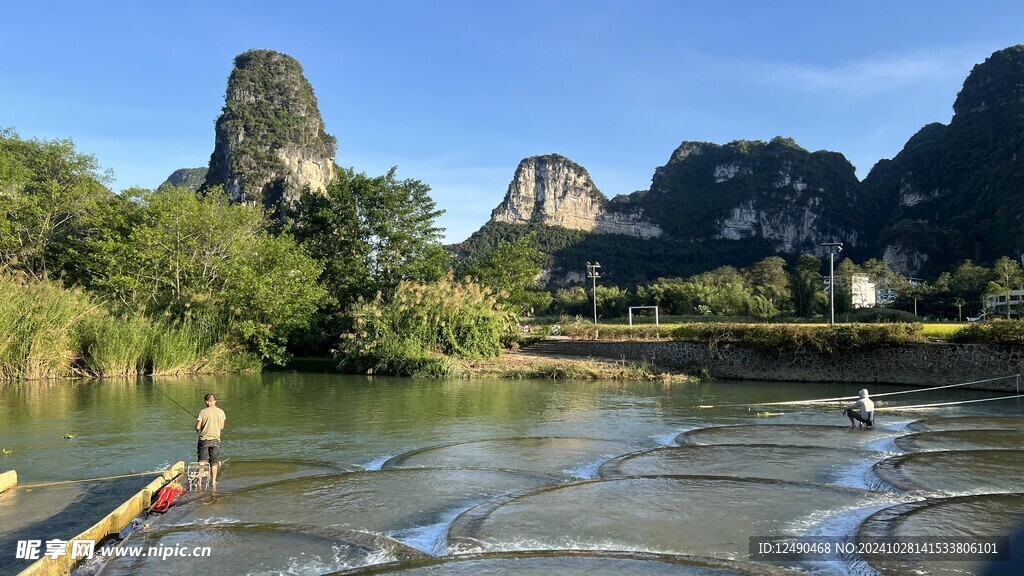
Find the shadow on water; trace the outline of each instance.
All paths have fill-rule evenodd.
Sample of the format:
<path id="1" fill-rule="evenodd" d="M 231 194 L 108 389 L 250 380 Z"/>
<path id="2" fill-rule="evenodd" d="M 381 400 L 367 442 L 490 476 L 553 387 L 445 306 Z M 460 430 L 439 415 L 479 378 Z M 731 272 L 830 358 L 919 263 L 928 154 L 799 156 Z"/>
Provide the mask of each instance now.
<path id="1" fill-rule="evenodd" d="M 4 527 L 0 533 L 0 573 L 15 573 L 27 567 L 33 561 L 15 559 L 18 540 L 42 540 L 41 553 L 45 555 L 46 549 L 45 541 L 56 539 L 67 541 L 84 531 L 152 481 L 153 477 L 143 477 L 35 488 L 17 488 L 0 496 L 0 526 Z"/>

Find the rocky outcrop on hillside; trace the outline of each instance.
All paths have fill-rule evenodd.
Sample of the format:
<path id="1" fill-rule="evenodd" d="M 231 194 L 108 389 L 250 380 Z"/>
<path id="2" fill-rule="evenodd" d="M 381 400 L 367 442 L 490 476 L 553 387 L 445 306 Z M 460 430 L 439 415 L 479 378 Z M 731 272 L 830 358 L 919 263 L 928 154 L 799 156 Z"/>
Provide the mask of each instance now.
<path id="1" fill-rule="evenodd" d="M 857 218 L 857 180 L 854 167 L 840 154 L 826 151 L 808 152 L 790 139 L 778 137 L 770 141 L 738 141 L 723 145 L 701 142 L 684 142 L 673 152 L 668 163 L 655 171 L 650 191 L 639 199 L 645 211 L 670 237 L 680 240 L 711 241 L 760 240 L 782 253 L 821 252 L 821 242 L 842 241 L 856 248 L 861 242 Z"/>
<path id="2" fill-rule="evenodd" d="M 789 139 L 777 138 L 771 142 L 739 141 L 724 145 L 701 142 L 683 142 L 672 154 L 668 163 L 655 171 L 650 190 L 609 200 L 597 189 L 586 170 L 562 155 L 533 156 L 521 161 L 502 203 L 492 212 L 492 222 L 519 224 L 537 223 L 599 233 L 623 234 L 639 238 L 663 238 L 679 241 L 713 241 L 758 240 L 779 252 L 822 252 L 821 243 L 838 239 L 855 247 L 860 243 L 860 231 L 856 225 L 858 183 L 853 167 L 842 155 L 830 152 L 808 152 Z"/>
<path id="3" fill-rule="evenodd" d="M 207 168 L 185 168 L 179 169 L 172 173 L 160 186 L 161 188 L 165 186 L 172 186 L 184 188 L 194 191 L 198 191 L 205 182 L 207 172 Z"/>
<path id="4" fill-rule="evenodd" d="M 299 63 L 289 56 L 268 50 L 251 50 L 236 57 L 227 86 L 224 108 L 216 124 L 216 141 L 204 187 L 219 185 L 237 202 L 261 204 L 275 211 L 295 201 L 305 188 L 322 192 L 334 177 L 336 140 L 326 133 L 313 90 Z"/>
<path id="5" fill-rule="evenodd" d="M 492 212 L 491 220 L 495 222 L 518 224 L 536 223 L 564 227 L 569 229 L 628 235 L 643 238 L 658 237 L 661 233 L 661 229 L 643 220 L 641 210 L 608 212 L 609 201 L 595 185 L 586 170 L 564 156 L 552 154 L 527 158 L 521 161 L 509 186 L 503 202 Z"/>

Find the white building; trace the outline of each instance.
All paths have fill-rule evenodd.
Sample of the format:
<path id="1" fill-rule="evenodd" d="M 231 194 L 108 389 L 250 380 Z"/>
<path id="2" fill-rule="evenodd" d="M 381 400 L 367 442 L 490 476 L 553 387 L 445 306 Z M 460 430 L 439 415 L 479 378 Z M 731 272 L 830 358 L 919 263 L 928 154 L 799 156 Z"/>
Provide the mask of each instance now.
<path id="1" fill-rule="evenodd" d="M 876 306 L 876 287 L 867 274 L 851 274 L 851 285 L 852 305 L 854 309 L 871 308 Z"/>
<path id="2" fill-rule="evenodd" d="M 1002 317 L 1006 317 L 1007 311 L 1007 293 L 988 294 L 985 299 L 985 308 L 990 316 Z M 1018 289 L 1016 290 L 1011 290 L 1009 294 L 1010 317 L 1017 318 L 1021 318 L 1021 309 L 1024 304 L 1024 290 Z"/>

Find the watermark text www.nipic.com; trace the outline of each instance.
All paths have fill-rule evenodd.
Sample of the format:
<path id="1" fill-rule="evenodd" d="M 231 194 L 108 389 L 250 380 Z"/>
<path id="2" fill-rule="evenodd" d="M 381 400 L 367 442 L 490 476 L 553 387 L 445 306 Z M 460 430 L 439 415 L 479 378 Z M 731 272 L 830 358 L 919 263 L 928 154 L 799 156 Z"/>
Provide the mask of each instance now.
<path id="1" fill-rule="evenodd" d="M 84 559 L 96 556 L 113 558 L 118 557 L 138 558 L 142 557 L 166 559 L 188 557 L 211 557 L 212 547 L 166 546 L 162 544 L 154 547 L 136 546 L 104 546 L 97 549 L 94 540 L 77 540 L 67 541 L 56 539 L 52 540 L 19 540 L 17 543 L 15 559 L 38 560 L 43 557 L 49 557 L 55 560 L 63 556 L 69 556 L 73 559 Z"/>

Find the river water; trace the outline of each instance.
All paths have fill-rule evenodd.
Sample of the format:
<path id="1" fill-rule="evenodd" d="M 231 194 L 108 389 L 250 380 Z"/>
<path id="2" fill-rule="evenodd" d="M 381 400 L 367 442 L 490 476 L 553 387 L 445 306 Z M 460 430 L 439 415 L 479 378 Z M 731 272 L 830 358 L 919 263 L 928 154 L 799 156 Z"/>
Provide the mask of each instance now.
<path id="1" fill-rule="evenodd" d="M 909 412 L 879 412 L 876 430 L 851 429 L 836 407 L 755 407 L 727 405 L 855 395 L 858 385 L 716 381 L 700 383 L 576 382 L 488 380 L 442 381 L 278 372 L 263 375 L 11 384 L 0 389 L 0 470 L 16 469 L 23 485 L 157 470 L 194 457 L 194 419 L 163 394 L 198 412 L 205 392 L 214 392 L 227 415 L 221 459 L 228 458 L 217 493 L 190 494 L 167 514 L 137 525 L 125 544 L 180 549 L 211 546 L 210 558 L 125 558 L 87 563 L 81 573 L 115 575 L 208 572 L 219 574 L 320 574 L 351 570 L 361 574 L 790 574 L 983 574 L 981 560 L 942 561 L 844 553 L 770 560 L 750 555 L 750 538 L 801 536 L 828 542 L 925 537 L 1005 538 L 1024 522 L 1024 403 L 1012 399 Z M 68 538 L 148 480 L 131 478 L 104 482 L 18 489 L 0 496 L 0 573 L 15 572 L 27 564 L 13 561 L 15 540 Z M 900 403 L 913 404 L 983 399 L 1000 394 L 954 389 L 902 395 Z M 903 390 L 880 385 L 872 393 Z"/>

